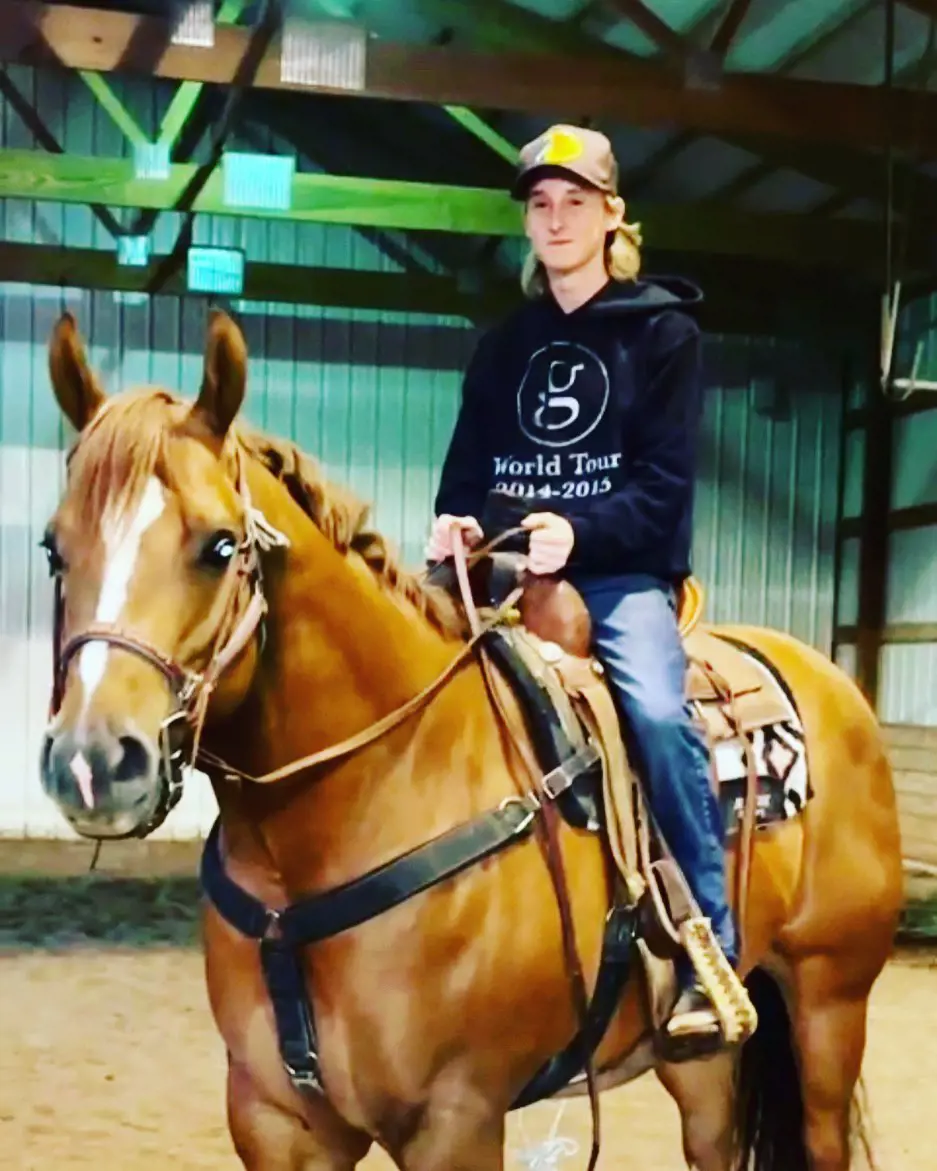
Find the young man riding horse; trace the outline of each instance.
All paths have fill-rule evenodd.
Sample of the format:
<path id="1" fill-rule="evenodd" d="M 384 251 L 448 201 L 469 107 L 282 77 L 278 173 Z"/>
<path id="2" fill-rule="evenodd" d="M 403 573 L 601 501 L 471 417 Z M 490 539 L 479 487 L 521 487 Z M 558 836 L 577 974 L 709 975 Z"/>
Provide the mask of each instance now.
<path id="1" fill-rule="evenodd" d="M 492 489 L 515 494 L 531 504 L 522 525 L 530 532 L 527 570 L 534 575 L 565 574 L 581 592 L 592 618 L 595 645 L 619 702 L 658 825 L 731 965 L 738 963 L 735 925 L 726 900 L 722 819 L 710 779 L 708 751 L 685 702 L 686 659 L 677 623 L 676 593 L 690 570 L 691 526 L 698 421 L 701 407 L 700 330 L 688 311 L 702 299 L 699 290 L 682 279 L 640 280 L 639 231 L 624 221 L 625 206 L 617 187 L 617 165 L 608 139 L 596 131 L 558 124 L 524 147 L 512 195 L 524 203 L 526 232 L 532 248 L 521 277 L 528 303 L 481 339 L 465 378 L 461 408 L 442 471 L 427 556 L 434 561 L 451 556 L 454 526 L 470 545 L 480 542 L 485 501 Z M 682 992 L 667 1027 L 672 1036 L 715 1033 L 719 1020 L 688 964 L 682 974 Z"/>
<path id="2" fill-rule="evenodd" d="M 699 1061 L 668 1062 L 633 954 L 649 941 L 609 910 L 615 891 L 604 843 L 563 820 L 557 826 L 569 913 L 564 925 L 540 840 L 550 807 L 527 792 L 532 771 L 508 737 L 452 596 L 403 571 L 358 501 L 291 443 L 237 422 L 248 385 L 247 346 L 234 320 L 216 312 L 209 325 L 200 387 L 194 401 L 163 387 L 134 388 L 108 399 L 89 364 L 73 318 L 63 314 L 50 340 L 49 375 L 61 410 L 77 431 L 64 489 L 43 540 L 56 581 L 51 716 L 40 754 L 42 786 L 71 826 L 86 837 L 148 836 L 171 814 L 192 759 L 209 774 L 220 813 L 203 855 L 205 978 L 227 1068 L 226 1114 L 233 1145 L 246 1171 L 352 1171 L 376 1142 L 403 1171 L 504 1171 L 506 1118 L 516 1103 L 573 1091 L 588 1048 L 602 1089 L 624 1084 L 653 1069 L 679 1107 L 685 1162 L 698 1171 L 848 1171 L 864 1113 L 856 1092 L 865 1045 L 869 995 L 889 956 L 902 903 L 901 841 L 885 738 L 860 690 L 825 654 L 780 631 L 739 625 L 712 627 L 707 636 L 750 649 L 763 682 L 748 690 L 755 703 L 801 730 L 811 794 L 795 811 L 785 806 L 754 836 L 740 970 L 749 982 L 759 1025 L 743 1044 Z M 626 348 L 600 334 L 556 337 L 581 349 L 565 368 L 553 349 L 523 422 L 559 438 L 588 402 L 566 391 L 584 377 L 588 354 L 621 379 L 615 354 L 647 364 L 641 386 L 657 400 L 668 396 L 663 326 L 686 325 L 683 312 L 621 314 L 612 312 Z M 625 445 L 597 447 L 601 426 L 566 447 L 538 449 L 525 476 L 581 463 L 586 482 L 615 477 L 605 501 L 626 490 L 615 465 L 627 454 L 631 476 L 653 476 L 647 433 L 666 451 L 669 419 L 636 411 L 622 415 Z M 566 571 L 580 581 L 600 576 L 574 566 L 634 537 L 649 506 L 644 497 L 600 542 L 587 525 L 602 513 L 570 512 L 578 546 Z M 599 1028 L 583 1028 L 571 989 L 566 940 L 572 941 L 599 1013 Z M 589 306 L 646 299 L 663 288 L 615 282 Z M 549 522 L 535 522 L 535 569 L 549 570 Z M 553 293 L 521 314 L 562 317 Z M 587 663 L 570 652 L 563 666 L 595 678 Z M 490 646 L 525 636 L 508 621 Z M 579 332 L 593 316 L 581 308 L 564 320 Z M 638 663 L 637 681 L 653 679 L 654 661 Z M 487 470 L 467 463 L 470 484 Z M 639 431 L 644 463 L 633 461 Z"/>

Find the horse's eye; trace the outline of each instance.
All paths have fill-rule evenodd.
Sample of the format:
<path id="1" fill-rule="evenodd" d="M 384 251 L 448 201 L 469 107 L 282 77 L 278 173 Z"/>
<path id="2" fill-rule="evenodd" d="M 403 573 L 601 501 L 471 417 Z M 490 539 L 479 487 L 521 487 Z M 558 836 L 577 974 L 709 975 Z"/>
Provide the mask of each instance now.
<path id="1" fill-rule="evenodd" d="M 221 569 L 227 566 L 234 556 L 238 548 L 238 543 L 236 535 L 226 530 L 222 530 L 215 533 L 205 542 L 200 555 L 200 560 L 202 564 L 210 568 Z"/>
<path id="2" fill-rule="evenodd" d="M 50 576 L 55 577 L 63 573 L 66 567 L 65 562 L 59 553 L 54 532 L 48 528 L 39 542 L 40 547 L 44 549 L 46 553 Z"/>

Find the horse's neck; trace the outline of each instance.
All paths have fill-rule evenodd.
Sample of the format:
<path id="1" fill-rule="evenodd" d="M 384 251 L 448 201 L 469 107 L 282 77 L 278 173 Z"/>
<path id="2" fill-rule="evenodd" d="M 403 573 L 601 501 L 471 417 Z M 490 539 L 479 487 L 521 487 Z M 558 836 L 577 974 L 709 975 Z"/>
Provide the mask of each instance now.
<path id="1" fill-rule="evenodd" d="M 249 698 L 226 722 L 208 730 L 208 745 L 237 768 L 258 776 L 352 736 L 410 699 L 442 671 L 459 647 L 441 636 L 422 615 L 392 597 L 363 564 L 336 552 L 306 517 L 289 512 L 284 527 L 291 542 L 284 570 L 267 573 L 267 642 Z M 432 787 L 448 785 L 452 798 L 458 781 L 450 773 L 455 743 L 484 703 L 483 685 L 475 669 L 467 668 L 421 715 L 341 762 L 293 779 L 263 785 L 215 783 L 223 818 L 235 833 L 261 839 L 284 873 L 301 858 L 302 873 L 285 874 L 291 885 L 333 884 L 365 867 L 383 840 L 392 853 L 397 824 L 403 833 L 412 833 L 415 806 L 421 806 L 431 826 L 440 809 Z M 428 742 L 436 747 L 429 753 L 418 750 L 415 741 Z"/>

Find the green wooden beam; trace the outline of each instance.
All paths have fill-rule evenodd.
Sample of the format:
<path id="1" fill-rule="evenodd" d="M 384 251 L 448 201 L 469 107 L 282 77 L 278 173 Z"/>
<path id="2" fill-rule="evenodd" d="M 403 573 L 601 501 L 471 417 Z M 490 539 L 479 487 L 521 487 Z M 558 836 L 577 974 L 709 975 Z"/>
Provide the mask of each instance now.
<path id="1" fill-rule="evenodd" d="M 107 80 L 100 73 L 84 70 L 78 70 L 79 75 L 104 110 L 129 141 L 134 144 L 143 144 L 148 142 L 148 137 L 138 124 L 127 108 L 111 87 Z"/>
<path id="2" fill-rule="evenodd" d="M 506 160 L 513 164 L 517 162 L 519 152 L 517 147 L 494 129 L 483 119 L 473 111 L 466 107 L 456 106 L 444 106 L 445 111 L 465 129 L 478 138 Z"/>
<path id="3" fill-rule="evenodd" d="M 177 88 L 161 122 L 157 137 L 158 142 L 167 146 L 171 151 L 192 113 L 204 87 L 204 82 L 183 81 Z"/>
<path id="4" fill-rule="evenodd" d="M 223 196 L 223 177 L 220 167 L 215 170 L 195 204 L 195 211 L 220 215 L 254 215 L 260 218 L 415 230 L 426 229 L 473 234 L 508 236 L 522 234 L 519 206 L 500 190 L 449 186 L 312 173 L 297 174 L 292 183 L 292 207 L 287 211 L 256 210 L 227 204 Z M 192 163 L 175 163 L 166 180 L 137 179 L 132 160 L 91 156 L 51 155 L 26 150 L 0 150 L 0 196 L 158 210 L 171 210 L 198 167 Z"/>
<path id="5" fill-rule="evenodd" d="M 484 236 L 522 236 L 523 230 L 520 209 L 505 191 L 322 174 L 297 174 L 293 180 L 292 207 L 286 211 L 257 210 L 228 205 L 223 198 L 223 176 L 218 168 L 195 203 L 195 211 L 219 215 L 251 215 L 266 219 L 355 225 L 406 230 L 433 230 Z M 808 216 L 746 214 L 715 203 L 647 206 L 634 201 L 629 214 L 642 222 L 648 246 L 661 251 L 748 255 L 866 272 L 880 251 L 878 230 L 858 221 L 817 222 Z M 132 160 L 45 154 L 29 151 L 5 150 L 0 151 L 0 197 L 159 210 L 171 209 L 195 171 L 195 164 L 173 164 L 168 180 L 136 179 Z"/>

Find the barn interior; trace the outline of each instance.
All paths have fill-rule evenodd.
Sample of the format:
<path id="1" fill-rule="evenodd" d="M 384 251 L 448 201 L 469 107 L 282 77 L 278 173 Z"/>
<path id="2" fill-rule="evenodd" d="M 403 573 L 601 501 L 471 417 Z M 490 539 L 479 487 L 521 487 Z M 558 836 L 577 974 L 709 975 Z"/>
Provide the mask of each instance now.
<path id="1" fill-rule="evenodd" d="M 630 220 L 642 224 L 644 273 L 684 275 L 702 287 L 706 381 L 694 557 L 710 620 L 776 625 L 829 655 L 856 680 L 885 729 L 897 786 L 909 896 L 906 930 L 928 940 L 937 933 L 937 228 L 937 0 L 114 0 L 2 0 L 0 15 L 0 701 L 5 735 L 0 793 L 0 872 L 20 877 L 2 899 L 23 908 L 24 891 L 40 891 L 45 938 L 58 939 L 60 908 L 84 905 L 90 848 L 70 833 L 38 786 L 37 761 L 51 687 L 52 586 L 39 540 L 64 486 L 64 454 L 73 437 L 51 394 L 47 342 L 62 309 L 73 311 L 108 389 L 147 382 L 196 393 L 209 308 L 224 306 L 242 326 L 251 355 L 247 418 L 314 454 L 332 476 L 372 503 L 375 520 L 411 564 L 419 566 L 466 365 L 480 334 L 519 303 L 524 224 L 508 190 L 520 147 L 553 121 L 595 126 L 612 139 Z M 100 865 L 112 877 L 183 874 L 161 921 L 174 939 L 196 854 L 217 810 L 208 783 L 189 785 L 182 803 L 151 842 L 107 846 Z M 89 939 L 124 939 L 130 896 L 118 895 L 113 920 L 79 919 Z M 14 940 L 38 940 L 28 925 L 15 928 Z M 155 905 L 134 887 L 134 907 Z"/>

